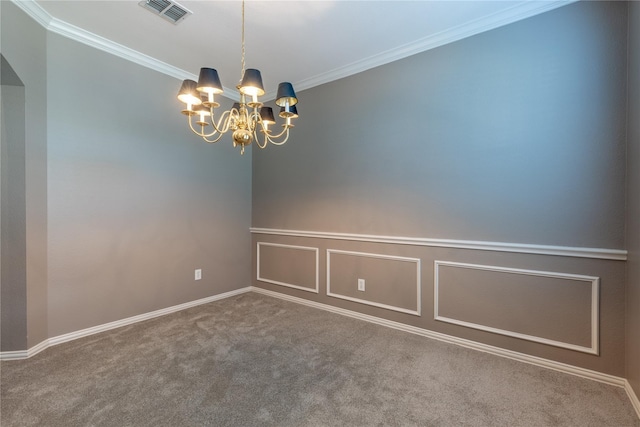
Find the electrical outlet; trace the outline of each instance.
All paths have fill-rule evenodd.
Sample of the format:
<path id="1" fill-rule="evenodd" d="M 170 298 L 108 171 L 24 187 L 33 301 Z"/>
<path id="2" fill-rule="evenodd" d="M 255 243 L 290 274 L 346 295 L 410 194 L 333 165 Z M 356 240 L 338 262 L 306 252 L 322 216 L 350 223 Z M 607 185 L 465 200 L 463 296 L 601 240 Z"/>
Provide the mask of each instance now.
<path id="1" fill-rule="evenodd" d="M 196 269 L 195 272 L 194 276 L 194 280 L 201 280 L 202 278 L 202 270 L 200 269 Z"/>
<path id="2" fill-rule="evenodd" d="M 365 291 L 365 280 L 363 279 L 358 279 L 358 291 Z"/>

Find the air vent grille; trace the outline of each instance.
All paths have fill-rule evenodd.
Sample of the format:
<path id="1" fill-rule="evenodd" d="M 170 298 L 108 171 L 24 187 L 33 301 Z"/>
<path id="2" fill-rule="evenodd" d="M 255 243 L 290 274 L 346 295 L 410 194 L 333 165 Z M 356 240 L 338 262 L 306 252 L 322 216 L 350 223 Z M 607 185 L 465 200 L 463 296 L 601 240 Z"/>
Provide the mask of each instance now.
<path id="1" fill-rule="evenodd" d="M 164 12 L 165 16 L 166 16 L 176 22 L 178 21 L 186 15 L 189 13 L 184 9 L 174 4 L 169 9 Z"/>
<path id="2" fill-rule="evenodd" d="M 141 6 L 157 15 L 158 15 L 170 22 L 176 24 L 182 21 L 193 12 L 173 1 L 167 0 L 144 0 L 137 3 Z"/>
<path id="3" fill-rule="evenodd" d="M 168 8 L 171 4 L 171 2 L 167 0 L 149 0 L 144 2 L 151 8 L 155 10 L 159 13 Z"/>

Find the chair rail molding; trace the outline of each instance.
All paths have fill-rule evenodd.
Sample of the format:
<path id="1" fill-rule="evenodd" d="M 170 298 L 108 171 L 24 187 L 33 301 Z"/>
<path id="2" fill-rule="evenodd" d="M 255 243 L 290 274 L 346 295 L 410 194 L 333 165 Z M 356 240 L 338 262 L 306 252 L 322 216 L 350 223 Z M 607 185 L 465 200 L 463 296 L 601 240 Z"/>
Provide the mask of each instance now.
<path id="1" fill-rule="evenodd" d="M 421 237 L 393 236 L 347 233 L 296 230 L 250 227 L 250 233 L 255 234 L 324 239 L 393 244 L 402 245 L 435 247 L 465 249 L 531 254 L 610 260 L 627 261 L 627 251 L 622 249 L 594 248 L 514 243 L 431 238 Z"/>

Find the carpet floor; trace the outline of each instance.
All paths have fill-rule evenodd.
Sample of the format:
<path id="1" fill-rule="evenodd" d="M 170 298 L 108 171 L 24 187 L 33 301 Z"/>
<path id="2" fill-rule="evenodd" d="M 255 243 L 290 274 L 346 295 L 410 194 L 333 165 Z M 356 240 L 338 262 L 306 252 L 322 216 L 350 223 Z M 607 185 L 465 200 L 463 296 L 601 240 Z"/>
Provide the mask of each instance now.
<path id="1" fill-rule="evenodd" d="M 623 389 L 414 335 L 255 293 L 248 293 L 52 347 L 29 359 L 0 363 L 0 426 L 22 426 L 376 426 L 485 426 L 534 427 L 549 426 L 640 427 L 640 423 Z"/>

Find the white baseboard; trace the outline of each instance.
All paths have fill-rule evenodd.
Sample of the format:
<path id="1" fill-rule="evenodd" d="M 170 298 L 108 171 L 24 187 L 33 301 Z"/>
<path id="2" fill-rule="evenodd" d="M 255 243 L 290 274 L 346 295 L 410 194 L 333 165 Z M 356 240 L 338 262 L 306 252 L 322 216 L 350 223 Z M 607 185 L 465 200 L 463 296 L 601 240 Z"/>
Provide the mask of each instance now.
<path id="1" fill-rule="evenodd" d="M 240 289 L 212 296 L 189 302 L 146 313 L 93 327 L 84 329 L 50 338 L 26 350 L 0 352 L 0 360 L 15 360 L 29 358 L 52 346 L 117 328 L 169 314 L 200 305 L 205 304 L 249 292 L 252 288 L 246 287 Z"/>
<path id="2" fill-rule="evenodd" d="M 0 360 L 16 360 L 29 358 L 50 347 L 59 344 L 161 316 L 249 292 L 254 292 L 338 314 L 403 331 L 499 356 L 577 376 L 615 386 L 624 388 L 639 418 L 640 418 L 640 401 L 635 392 L 627 380 L 623 378 L 509 350 L 456 337 L 352 311 L 256 287 L 251 286 L 189 302 L 93 327 L 70 333 L 50 338 L 26 350 L 0 352 Z"/>
<path id="3" fill-rule="evenodd" d="M 625 380 L 625 385 L 624 387 L 627 394 L 639 418 L 640 418 L 640 401 L 638 397 L 628 381 L 629 380 Z"/>
<path id="4" fill-rule="evenodd" d="M 35 346 L 28 349 L 29 350 L 10 351 L 0 352 L 0 360 L 16 360 L 25 359 L 33 356 L 44 350 L 49 347 L 50 343 L 46 340 L 41 342 Z"/>
<path id="5" fill-rule="evenodd" d="M 626 379 L 619 377 L 546 359 L 517 352 L 440 333 L 356 312 L 332 306 L 255 287 L 251 287 L 251 291 L 320 309 L 342 315 L 426 337 L 503 357 L 522 362 L 593 380 L 607 384 L 625 388 L 628 394 L 633 393 Z"/>

